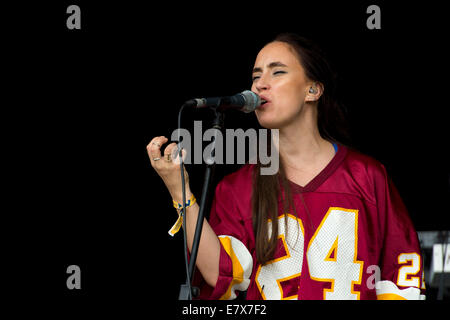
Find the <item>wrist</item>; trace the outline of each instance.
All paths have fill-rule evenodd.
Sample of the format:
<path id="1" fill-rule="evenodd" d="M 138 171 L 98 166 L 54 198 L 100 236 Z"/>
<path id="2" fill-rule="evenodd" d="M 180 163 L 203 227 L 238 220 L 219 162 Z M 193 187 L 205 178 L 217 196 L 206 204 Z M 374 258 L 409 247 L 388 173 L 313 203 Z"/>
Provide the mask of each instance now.
<path id="1" fill-rule="evenodd" d="M 182 213 L 183 209 L 185 210 L 195 204 L 196 200 L 195 196 L 189 191 L 189 198 L 186 197 L 186 201 L 181 202 L 181 203 L 172 199 L 173 205 L 173 207 L 177 210 L 178 214 L 178 219 L 169 231 L 169 235 L 173 236 L 178 232 L 181 227 L 183 223 L 183 217 Z"/>
<path id="2" fill-rule="evenodd" d="M 196 201 L 196 199 L 194 195 L 190 195 L 192 196 L 185 200 L 184 204 L 182 203 L 177 202 L 173 200 L 172 203 L 173 203 L 173 207 L 177 210 L 178 214 L 180 215 L 183 208 L 186 209 L 194 205 Z"/>
<path id="3" fill-rule="evenodd" d="M 183 197 L 181 192 L 178 194 L 173 194 L 172 196 L 172 200 L 181 204 L 183 203 Z M 189 200 L 193 194 L 192 193 L 189 188 L 186 188 L 186 193 L 185 191 L 186 196 L 185 201 Z"/>

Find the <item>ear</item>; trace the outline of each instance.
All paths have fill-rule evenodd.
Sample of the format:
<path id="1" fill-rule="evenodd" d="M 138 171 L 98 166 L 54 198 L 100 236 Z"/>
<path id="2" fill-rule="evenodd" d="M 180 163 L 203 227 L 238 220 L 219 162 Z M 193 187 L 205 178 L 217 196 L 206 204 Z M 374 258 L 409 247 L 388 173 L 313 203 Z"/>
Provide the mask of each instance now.
<path id="1" fill-rule="evenodd" d="M 319 82 L 314 82 L 307 86 L 307 92 L 305 98 L 305 102 L 311 102 L 318 101 L 318 100 L 322 94 L 324 89 L 322 84 Z"/>

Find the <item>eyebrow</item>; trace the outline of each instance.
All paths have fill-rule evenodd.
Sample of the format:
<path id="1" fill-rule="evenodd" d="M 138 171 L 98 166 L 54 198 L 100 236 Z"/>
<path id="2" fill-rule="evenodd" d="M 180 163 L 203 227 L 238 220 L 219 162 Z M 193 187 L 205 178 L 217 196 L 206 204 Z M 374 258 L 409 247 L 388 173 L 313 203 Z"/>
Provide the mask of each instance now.
<path id="1" fill-rule="evenodd" d="M 268 68 L 281 67 L 287 67 L 286 65 L 281 62 L 277 61 L 275 62 L 273 62 L 268 65 Z M 253 68 L 252 74 L 253 73 L 258 72 L 262 72 L 262 68 L 257 67 Z"/>

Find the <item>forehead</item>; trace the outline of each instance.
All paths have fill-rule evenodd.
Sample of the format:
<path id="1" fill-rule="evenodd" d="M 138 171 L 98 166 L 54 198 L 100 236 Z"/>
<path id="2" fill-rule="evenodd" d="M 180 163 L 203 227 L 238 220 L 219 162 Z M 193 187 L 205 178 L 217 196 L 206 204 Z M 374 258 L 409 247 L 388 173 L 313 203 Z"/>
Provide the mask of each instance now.
<path id="1" fill-rule="evenodd" d="M 260 50 L 256 58 L 254 66 L 257 67 L 265 67 L 271 63 L 275 61 L 279 61 L 289 66 L 301 66 L 298 58 L 296 54 L 290 46 L 286 43 L 278 41 L 276 41 L 268 44 Z"/>

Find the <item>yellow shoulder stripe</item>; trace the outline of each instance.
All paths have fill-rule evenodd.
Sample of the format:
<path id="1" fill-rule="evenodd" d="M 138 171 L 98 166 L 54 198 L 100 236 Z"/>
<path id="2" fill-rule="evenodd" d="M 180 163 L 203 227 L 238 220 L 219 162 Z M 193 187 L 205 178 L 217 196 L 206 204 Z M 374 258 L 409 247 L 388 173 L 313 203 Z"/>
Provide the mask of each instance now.
<path id="1" fill-rule="evenodd" d="M 231 290 L 234 285 L 240 283 L 244 280 L 243 275 L 244 277 L 244 271 L 236 255 L 233 250 L 231 243 L 231 238 L 229 237 L 219 237 L 219 239 L 223 247 L 229 256 L 230 256 L 232 263 L 233 279 L 229 286 L 227 292 L 219 299 L 224 300 L 229 299 L 231 295 Z"/>
<path id="2" fill-rule="evenodd" d="M 407 300 L 407 299 L 399 295 L 391 293 L 387 293 L 383 294 L 377 295 L 377 300 Z"/>

